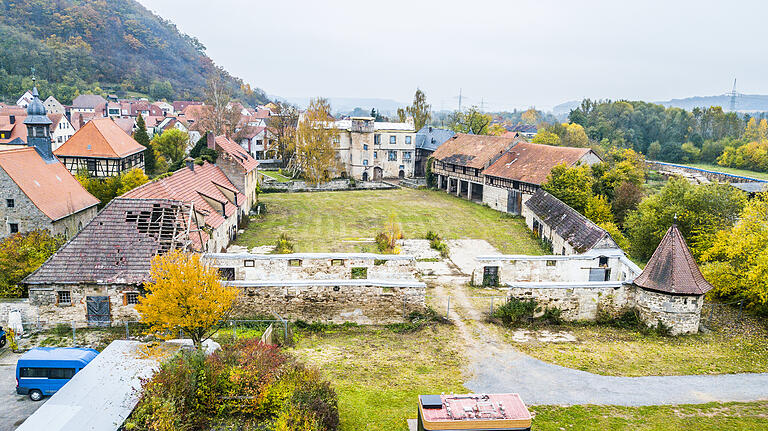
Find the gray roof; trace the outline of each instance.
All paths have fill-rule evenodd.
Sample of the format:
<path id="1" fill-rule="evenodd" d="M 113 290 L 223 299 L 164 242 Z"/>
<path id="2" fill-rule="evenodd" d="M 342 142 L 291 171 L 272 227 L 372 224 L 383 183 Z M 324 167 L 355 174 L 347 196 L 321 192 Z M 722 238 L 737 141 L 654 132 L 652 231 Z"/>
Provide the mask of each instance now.
<path id="1" fill-rule="evenodd" d="M 177 201 L 162 199 L 132 199 L 116 198 L 109 204 L 83 229 L 34 272 L 21 281 L 29 285 L 93 283 L 98 284 L 140 284 L 148 279 L 152 260 L 155 255 L 164 253 L 174 248 L 181 248 L 188 243 L 187 222 L 189 215 L 189 206 Z"/>
<path id="2" fill-rule="evenodd" d="M 582 253 L 592 249 L 603 249 L 620 248 L 606 231 L 560 200 L 540 188 L 525 204 L 542 222 L 548 226 L 573 247 L 577 252 Z"/>
<path id="3" fill-rule="evenodd" d="M 763 192 L 768 191 L 768 182 L 744 182 L 740 183 L 730 183 L 730 185 L 748 193 L 759 193 Z"/>
<path id="4" fill-rule="evenodd" d="M 415 149 L 422 149 L 430 151 L 434 151 L 443 143 L 449 140 L 456 134 L 454 131 L 446 129 L 435 128 L 431 126 L 424 126 L 417 132 L 415 140 Z"/>
<path id="5" fill-rule="evenodd" d="M 89 108 L 94 109 L 99 106 L 105 104 L 107 101 L 103 97 L 99 95 L 89 94 L 84 94 L 76 97 L 73 101 L 72 106 L 76 108 Z"/>

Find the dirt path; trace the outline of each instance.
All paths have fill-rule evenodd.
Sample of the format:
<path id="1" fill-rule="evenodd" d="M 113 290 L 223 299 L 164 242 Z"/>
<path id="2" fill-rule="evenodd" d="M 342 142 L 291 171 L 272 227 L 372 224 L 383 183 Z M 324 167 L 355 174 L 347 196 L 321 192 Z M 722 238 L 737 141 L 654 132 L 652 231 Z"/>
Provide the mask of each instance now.
<path id="1" fill-rule="evenodd" d="M 699 403 L 718 401 L 750 401 L 768 399 L 768 373 L 750 374 L 683 376 L 619 377 L 598 375 L 550 364 L 531 357 L 520 352 L 503 340 L 492 326 L 484 322 L 483 312 L 477 309 L 465 292 L 465 287 L 472 267 L 473 253 L 490 254 L 487 248 L 472 241 L 463 246 L 463 241 L 454 241 L 451 245 L 451 257 L 455 266 L 452 274 L 437 274 L 434 280 L 437 284 L 434 295 L 451 297 L 451 310 L 448 316 L 456 325 L 466 345 L 465 351 L 469 362 L 467 388 L 476 393 L 493 393 L 516 392 L 529 404 L 579 404 L 644 405 Z"/>

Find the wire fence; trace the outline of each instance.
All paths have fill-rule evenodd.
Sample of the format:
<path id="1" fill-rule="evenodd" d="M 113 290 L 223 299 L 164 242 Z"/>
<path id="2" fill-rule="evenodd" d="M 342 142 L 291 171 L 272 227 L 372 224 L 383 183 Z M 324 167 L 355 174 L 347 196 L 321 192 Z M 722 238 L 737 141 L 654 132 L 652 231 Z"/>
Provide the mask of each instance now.
<path id="1" fill-rule="evenodd" d="M 738 310 L 735 318 L 734 323 L 738 323 L 742 321 L 744 314 L 745 300 L 738 300 L 740 301 L 726 302 L 707 302 L 702 306 L 701 320 L 708 324 L 716 321 L 726 314 L 730 317 L 733 313 L 732 307 Z"/>
<path id="2" fill-rule="evenodd" d="M 491 316 L 498 306 L 505 304 L 509 300 L 508 296 L 492 295 L 494 296 L 466 296 L 462 299 L 467 299 L 475 309 L 485 311 Z M 445 318 L 449 318 L 452 307 L 457 308 L 456 300 L 449 295 L 442 296 L 432 295 L 426 295 L 427 304 L 435 309 L 442 315 L 444 313 Z"/>

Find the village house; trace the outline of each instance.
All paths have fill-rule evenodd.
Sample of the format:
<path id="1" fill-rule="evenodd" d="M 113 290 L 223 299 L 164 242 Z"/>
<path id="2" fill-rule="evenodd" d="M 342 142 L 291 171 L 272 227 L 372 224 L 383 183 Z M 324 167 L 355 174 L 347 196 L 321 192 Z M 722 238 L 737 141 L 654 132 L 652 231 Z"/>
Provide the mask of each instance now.
<path id="1" fill-rule="evenodd" d="M 100 109 L 104 107 L 107 101 L 101 95 L 87 94 L 77 96 L 73 101 L 71 109 L 71 113 L 97 113 L 97 109 Z"/>
<path id="2" fill-rule="evenodd" d="M 172 115 L 174 112 L 174 107 L 170 103 L 163 101 L 157 101 L 153 104 L 157 107 L 161 109 L 164 115 Z"/>
<path id="3" fill-rule="evenodd" d="M 215 163 L 222 171 L 235 187 L 239 191 L 245 196 L 245 207 L 249 212 L 256 200 L 256 190 L 258 182 L 258 170 L 259 162 L 255 159 L 236 143 L 225 136 L 215 136 L 209 131 L 206 136 L 206 144 L 208 148 L 217 151 L 218 155 Z"/>
<path id="4" fill-rule="evenodd" d="M 524 201 L 534 194 L 547 179 L 550 172 L 555 166 L 563 164 L 569 167 L 582 164 L 591 165 L 601 162 L 600 157 L 592 150 L 587 148 L 562 147 L 537 144 L 521 141 L 501 156 L 496 161 L 483 171 L 484 182 L 483 193 L 483 202 L 496 210 L 520 215 Z"/>
<path id="5" fill-rule="evenodd" d="M 382 122 L 375 122 L 373 117 L 353 117 L 349 119 L 335 121 L 333 125 L 339 132 L 338 138 L 334 144 L 340 161 L 347 176 L 364 181 L 380 181 L 385 178 L 409 178 L 414 176 L 415 131 L 412 117 L 406 123 Z"/>
<path id="6" fill-rule="evenodd" d="M 436 175 L 438 188 L 473 201 L 483 202 L 483 190 L 485 181 L 482 172 L 501 157 L 505 153 L 521 141 L 520 136 L 495 136 L 458 134 L 441 145 L 440 145 L 432 155 L 433 161 L 432 173 Z"/>
<path id="7" fill-rule="evenodd" d="M 51 121 L 48 117 L 35 87 L 32 92 L 33 100 L 29 103 L 24 121 L 25 126 L 27 147 L 0 151 L 0 189 L 3 195 L 0 205 L 0 238 L 17 233 L 23 233 L 38 229 L 47 229 L 54 235 L 62 235 L 68 238 L 77 232 L 96 215 L 99 200 L 86 191 L 82 186 L 53 155 L 50 132 Z"/>
<path id="8" fill-rule="evenodd" d="M 581 254 L 593 249 L 618 249 L 618 246 L 608 233 L 583 215 L 543 189 L 539 189 L 523 204 L 521 213 L 534 235 L 550 247 L 554 253 L 564 255 Z"/>
<path id="9" fill-rule="evenodd" d="M 269 128 L 263 126 L 261 127 L 252 127 L 240 138 L 240 146 L 244 148 L 251 156 L 258 160 L 268 160 L 277 158 L 276 137 Z"/>
<path id="10" fill-rule="evenodd" d="M 91 120 L 79 129 L 74 135 L 55 151 L 56 155 L 73 175 L 77 174 L 80 170 L 86 170 L 91 177 L 100 178 L 115 176 L 135 168 L 144 170 L 144 152 L 146 148 L 138 143 L 110 118 L 96 118 Z"/>
<path id="11" fill-rule="evenodd" d="M 171 103 L 173 108 L 173 113 L 178 115 L 179 114 L 183 112 L 188 106 L 197 105 L 203 105 L 203 103 L 198 101 L 175 101 Z"/>
<path id="12" fill-rule="evenodd" d="M 26 109 L 33 99 L 33 96 L 31 91 L 27 90 L 16 102 L 16 106 Z"/>
<path id="13" fill-rule="evenodd" d="M 66 114 L 66 110 L 64 106 L 53 96 L 49 96 L 43 103 L 46 108 L 46 110 L 49 115 L 54 114 L 59 114 L 63 115 Z"/>
<path id="14" fill-rule="evenodd" d="M 447 129 L 435 128 L 431 126 L 424 126 L 416 134 L 415 148 L 414 177 L 424 177 L 426 173 L 426 166 L 429 159 L 434 152 L 441 145 L 456 135 L 454 131 Z"/>
<path id="15" fill-rule="evenodd" d="M 174 249 L 196 252 L 207 239 L 207 234 L 197 228 L 194 208 L 190 204 L 166 199 L 133 199 L 115 198 L 81 231 L 40 267 L 22 281 L 28 288 L 30 305 L 35 315 L 44 322 L 107 325 L 114 321 L 135 321 L 139 317 L 134 307 L 143 291 L 143 285 L 149 278 L 152 258 Z"/>
<path id="16" fill-rule="evenodd" d="M 219 167 L 205 161 L 199 166 L 189 157 L 186 166 L 167 177 L 160 178 L 133 189 L 120 197 L 130 199 L 170 199 L 193 204 L 195 214 L 202 231 L 206 233 L 207 237 L 201 247 L 201 251 L 219 252 L 225 250 L 229 243 L 236 238 L 241 219 L 248 216 L 250 209 L 246 196 L 238 190 Z"/>
<path id="17" fill-rule="evenodd" d="M 60 147 L 65 142 L 73 136 L 76 131 L 65 115 L 61 114 L 48 114 L 48 117 L 52 120 L 51 131 L 52 148 L 54 151 Z"/>
<path id="18" fill-rule="evenodd" d="M 26 110 L 19 107 L 4 107 L 0 109 L 0 143 L 5 149 L 22 146 L 26 146 L 27 134 L 27 129 L 24 123 L 27 115 Z M 65 115 L 47 113 L 47 117 L 51 120 L 50 133 L 53 151 L 60 146 L 74 134 L 75 130 Z"/>

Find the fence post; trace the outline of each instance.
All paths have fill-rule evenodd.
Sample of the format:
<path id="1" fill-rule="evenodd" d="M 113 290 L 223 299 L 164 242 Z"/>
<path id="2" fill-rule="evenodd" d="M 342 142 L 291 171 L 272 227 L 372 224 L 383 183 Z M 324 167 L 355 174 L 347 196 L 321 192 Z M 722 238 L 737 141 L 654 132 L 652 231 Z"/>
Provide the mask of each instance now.
<path id="1" fill-rule="evenodd" d="M 128 340 L 130 338 L 129 329 L 129 323 L 127 320 L 125 323 L 126 340 Z"/>
<path id="2" fill-rule="evenodd" d="M 449 318 L 450 308 L 450 296 L 448 296 L 447 299 L 446 317 L 447 320 Z"/>
<path id="3" fill-rule="evenodd" d="M 72 320 L 72 342 L 73 347 L 77 346 L 76 345 L 76 333 L 75 322 L 76 321 Z"/>
<path id="4" fill-rule="evenodd" d="M 235 326 L 235 324 L 233 320 L 230 320 L 229 322 L 232 327 L 232 330 L 233 340 L 236 340 L 237 338 Z"/>

